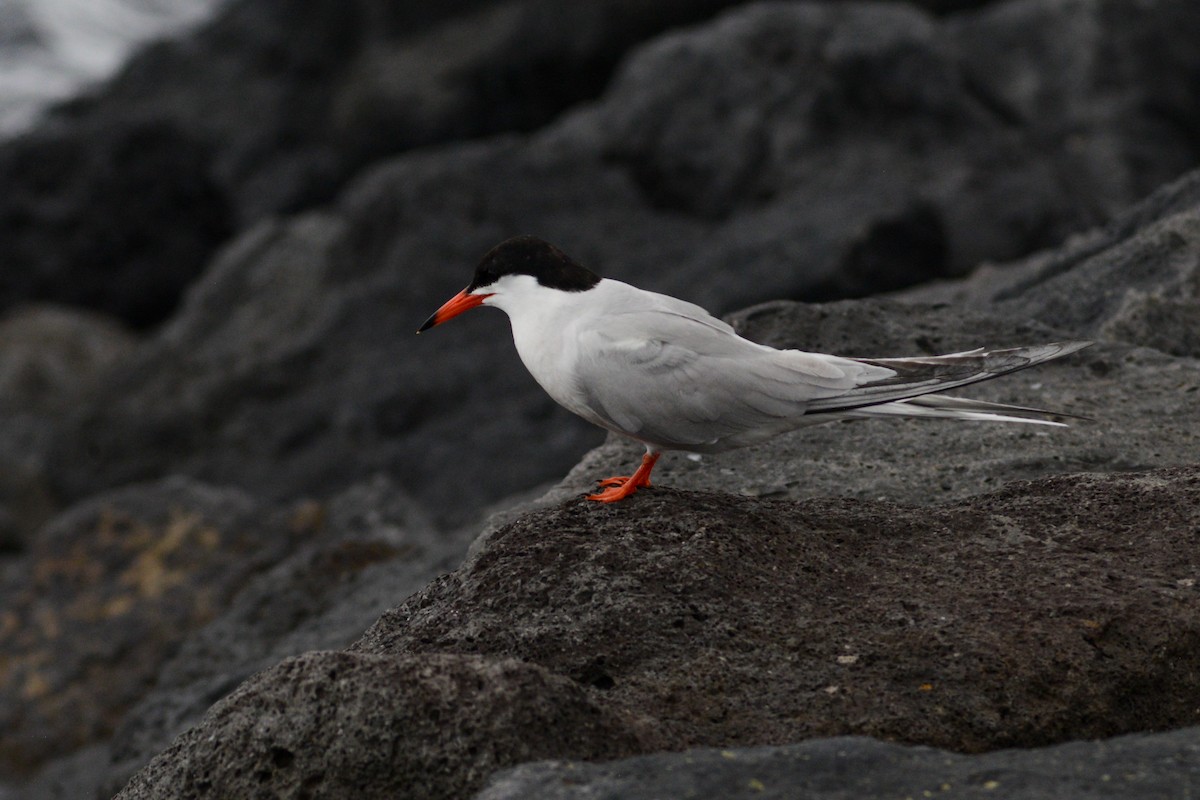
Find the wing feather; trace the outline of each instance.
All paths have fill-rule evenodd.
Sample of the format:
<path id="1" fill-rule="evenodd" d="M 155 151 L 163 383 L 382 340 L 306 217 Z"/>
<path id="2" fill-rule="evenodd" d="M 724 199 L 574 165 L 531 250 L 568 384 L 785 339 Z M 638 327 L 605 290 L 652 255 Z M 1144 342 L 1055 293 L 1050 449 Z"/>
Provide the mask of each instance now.
<path id="1" fill-rule="evenodd" d="M 941 356 L 905 358 L 846 358 L 794 350 L 778 350 L 748 341 L 697 306 L 662 295 L 634 291 L 622 296 L 623 307 L 576 329 L 573 398 L 568 407 L 601 426 L 663 448 L 712 451 L 759 442 L 788 430 L 842 416 L 894 415 L 1005 419 L 1034 411 L 959 399 L 912 400 L 1035 365 L 1080 350 L 1090 342 L 1070 342 L 988 351 L 983 348 Z"/>
<path id="2" fill-rule="evenodd" d="M 700 450 L 730 439 L 743 444 L 795 427 L 813 400 L 843 395 L 867 379 L 882 380 L 895 373 L 889 368 L 799 351 L 780 351 L 739 338 L 727 326 L 675 312 L 652 309 L 614 313 L 602 328 L 592 326 L 580 332 L 579 360 L 575 367 L 578 390 L 599 425 L 666 447 Z"/>

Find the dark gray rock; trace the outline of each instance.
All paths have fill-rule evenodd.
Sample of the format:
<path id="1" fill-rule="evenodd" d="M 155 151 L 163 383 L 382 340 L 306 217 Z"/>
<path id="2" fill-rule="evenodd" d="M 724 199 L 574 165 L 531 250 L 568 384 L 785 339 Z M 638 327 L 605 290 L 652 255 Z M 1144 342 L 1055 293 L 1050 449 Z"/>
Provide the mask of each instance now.
<path id="1" fill-rule="evenodd" d="M 565 471 L 599 435 L 549 401 L 519 366 L 499 315 L 460 322 L 417 341 L 409 332 L 464 282 L 480 254 L 508 233 L 533 232 L 553 240 L 599 271 L 722 309 L 765 298 L 824 292 L 823 286 L 870 276 L 863 291 L 966 269 L 979 258 L 1019 254 L 1106 216 L 1180 166 L 1147 167 L 1129 151 L 1153 129 L 1164 153 L 1189 153 L 1193 138 L 1174 140 L 1161 115 L 1143 115 L 1139 83 L 1123 83 L 1125 73 L 1150 81 L 1145 47 L 1170 54 L 1171 69 L 1195 75 L 1187 47 L 1166 45 L 1194 29 L 1200 6 L 1180 0 L 1157 0 L 1158 34 L 1126 18 L 1127 3 L 1019 3 L 1008 11 L 955 16 L 945 23 L 903 6 L 771 4 L 736 10 L 707 26 L 661 38 L 628 61 L 604 101 L 536 135 L 419 152 L 373 169 L 322 213 L 262 224 L 227 248 L 157 340 L 62 437 L 54 472 L 57 489 L 70 498 L 173 469 L 271 494 L 325 493 L 382 470 L 396 476 L 442 525 L 455 526 L 486 505 Z M 1033 52 L 1020 49 L 1013 64 L 988 65 L 975 42 L 994 26 L 1011 38 L 1022 25 L 1064 33 L 1031 38 L 1032 43 L 1082 46 L 1091 54 L 1026 98 Z M 998 113 L 969 75 L 995 72 L 988 90 L 1045 110 L 1066 92 L 1072 120 Z"/>
<path id="2" fill-rule="evenodd" d="M 1110 225 L 1075 238 L 1062 248 L 1036 255 L 1020 263 L 984 269 L 964 280 L 918 288 L 897 296 L 911 302 L 946 304 L 992 310 L 1011 317 L 1033 320 L 1076 333 L 1147 346 L 1182 357 L 1200 358 L 1200 228 L 1200 173 L 1192 173 L 1158 190 L 1144 202 L 1118 216 Z"/>
<path id="3" fill-rule="evenodd" d="M 497 768 L 533 758 L 597 759 L 699 746 L 747 746 L 854 733 L 969 751 L 1195 725 L 1200 623 L 1192 540 L 1200 522 L 1200 467 L 1145 473 L 1065 476 L 1021 483 L 959 503 L 924 508 L 842 499 L 790 502 L 671 490 L 645 491 L 615 508 L 574 500 L 503 526 L 460 570 L 435 582 L 386 615 L 347 653 L 311 653 L 258 674 L 227 698 L 133 779 L 119 797 L 284 796 L 457 797 L 479 786 Z M 865 743 L 854 752 L 871 763 L 907 758 L 899 749 Z M 1020 787 L 1024 779 L 1001 770 L 979 778 Z M 864 768 L 839 772 L 844 786 L 866 776 Z M 1063 760 L 1087 771 L 1089 762 L 1063 754 Z M 923 773 L 940 787 L 942 771 Z"/>
<path id="4" fill-rule="evenodd" d="M 1025 800 L 1137 800 L 1188 796 L 1200 779 L 1200 729 L 1193 728 L 1169 733 L 1126 736 L 1098 742 L 1082 742 L 1029 750 L 1004 750 L 971 757 L 924 747 L 907 747 L 856 737 L 833 738 L 780 747 L 725 750 L 699 750 L 643 756 L 608 763 L 550 762 L 520 766 L 497 775 L 476 800 L 643 800 L 690 797 L 835 800 L 918 797 L 946 797 L 965 800 L 992 800 L 997 797 L 1019 797 Z"/>
<path id="5" fill-rule="evenodd" d="M 703 19 L 733 0 L 673 0 L 651 4 L 609 0 L 567 5 L 539 0 L 493 3 L 465 0 L 436 4 L 322 0 L 298 6 L 282 0 L 233 2 L 195 33 L 147 48 L 99 92 L 66 104 L 38 129 L 0 147 L 0 264 L 0 308 L 35 298 L 87 305 L 144 327 L 164 319 L 219 244 L 237 229 L 274 214 L 292 212 L 330 200 L 349 177 L 372 160 L 423 145 L 540 126 L 569 105 L 599 93 L 621 54 L 636 42 L 669 27 Z"/>
<path id="6" fill-rule="evenodd" d="M 604 707 L 573 682 L 534 665 L 512 660 L 438 654 L 397 658 L 318 651 L 287 661 L 252 679 L 211 709 L 203 724 L 188 732 L 133 779 L 117 798 L 284 797 L 337 798 L 455 798 L 476 790 L 496 767 L 587 750 L 612 758 L 655 745 L 655 738 L 634 716 Z"/>
<path id="7" fill-rule="evenodd" d="M 117 315 L 139 327 L 158 321 L 176 304 L 180 293 L 202 268 L 208 254 L 234 231 L 231 209 L 211 173 L 209 147 L 196 133 L 166 122 L 140 119 L 120 123 L 102 122 L 69 129 L 53 128 L 0 144 L 0 180 L 7 188 L 0 200 L 0 257 L 7 266 L 0 278 L 0 308 L 34 300 L 81 305 Z"/>
<path id="8" fill-rule="evenodd" d="M 315 504 L 306 512 L 320 517 L 321 535 L 255 578 L 231 600 L 228 609 L 212 622 L 183 641 L 177 653 L 159 668 L 156 685 L 124 716 L 113 737 L 103 796 L 112 796 L 157 753 L 165 749 L 177 735 L 198 722 L 209 707 L 255 673 L 268 668 L 288 657 L 308 651 L 344 648 L 361 636 L 382 612 L 460 563 L 467 541 L 437 533 L 410 500 L 389 481 L 381 477 L 354 487 L 322 504 Z"/>
<path id="9" fill-rule="evenodd" d="M 56 429 L 74 409 L 86 403 L 102 375 L 130 354 L 136 345 L 132 336 L 112 321 L 95 315 L 50 307 L 27 307 L 0 320 L 0 553 L 24 549 L 33 533 L 52 516 L 57 507 L 45 474 L 47 454 Z"/>
<path id="10" fill-rule="evenodd" d="M 204 625 L 257 570 L 274 562 L 314 532 L 310 527 L 254 524 L 262 508 L 246 494 L 177 478 L 106 493 L 79 504 L 54 518 L 6 571 L 0 594 L 0 649 L 6 654 L 0 672 L 0 775 L 27 776 L 45 760 L 108 738 L 120 717 L 143 695 L 164 660 L 171 656 L 187 633 Z"/>
<path id="11" fill-rule="evenodd" d="M 96 787 L 102 784 L 109 769 L 109 748 L 102 743 L 86 747 L 71 754 L 48 762 L 33 779 L 6 791 L 7 787 L 0 785 L 0 800 L 90 800 L 97 797 Z"/>
<path id="12" fill-rule="evenodd" d="M 928 508 L 839 498 L 791 502 L 669 489 L 647 490 L 612 508 L 578 499 L 522 517 L 493 534 L 463 567 L 384 615 L 353 650 L 390 655 L 449 652 L 524 659 L 582 683 L 613 708 L 627 708 L 657 719 L 672 747 L 752 745 L 855 733 L 970 752 L 1197 724 L 1200 719 L 1188 693 L 1200 629 L 1200 603 L 1187 544 L 1200 522 L 1200 467 L 1185 467 L 1148 473 L 1073 475 L 1009 484 L 995 493 Z"/>
<path id="13" fill-rule="evenodd" d="M 128 357 L 136 343 L 134 337 L 113 320 L 95 314 L 47 306 L 24 307 L 0 320 L 0 409 L 9 414 L 27 412 L 61 415 L 74 406 L 86 401 L 90 387 L 116 363 Z"/>

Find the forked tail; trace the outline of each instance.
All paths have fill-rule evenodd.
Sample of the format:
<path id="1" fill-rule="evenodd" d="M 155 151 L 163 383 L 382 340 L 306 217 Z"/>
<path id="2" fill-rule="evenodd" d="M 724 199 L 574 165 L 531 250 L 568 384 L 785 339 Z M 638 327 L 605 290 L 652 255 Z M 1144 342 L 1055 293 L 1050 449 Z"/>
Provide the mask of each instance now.
<path id="1" fill-rule="evenodd" d="M 943 391 L 987 380 L 1076 352 L 1091 345 L 1091 341 L 1069 341 L 1041 345 L 988 351 L 981 349 L 939 356 L 901 358 L 853 359 L 860 362 L 889 369 L 894 373 L 891 377 L 862 384 L 846 394 L 817 401 L 809 405 L 809 413 L 832 413 L 850 417 L 901 416 L 1003 422 L 1016 422 L 1063 426 L 1056 418 L 1071 417 L 1085 419 L 1076 415 L 1033 408 L 941 395 Z"/>

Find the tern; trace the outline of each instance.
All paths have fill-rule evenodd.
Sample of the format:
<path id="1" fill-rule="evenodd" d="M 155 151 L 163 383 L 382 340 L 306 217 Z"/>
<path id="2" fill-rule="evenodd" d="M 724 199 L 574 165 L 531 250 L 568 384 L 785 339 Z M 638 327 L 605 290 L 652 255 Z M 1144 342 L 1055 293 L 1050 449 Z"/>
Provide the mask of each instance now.
<path id="1" fill-rule="evenodd" d="M 589 501 L 616 502 L 649 485 L 651 471 L 664 450 L 712 453 L 752 445 L 804 426 L 850 418 L 915 417 L 1063 425 L 1046 417 L 1074 416 L 1037 409 L 941 395 L 942 391 L 982 381 L 1076 352 L 1093 342 L 1065 341 L 1041 345 L 906 358 L 851 358 L 789 349 L 781 350 L 750 341 L 697 305 L 598 276 L 549 243 L 531 236 L 520 236 L 495 245 L 481 260 L 469 285 L 439 308 L 416 332 L 420 333 L 477 306 L 493 306 L 507 313 L 518 354 L 531 375 L 556 402 L 591 423 L 642 443 L 647 451 L 634 474 L 603 479 Z"/>

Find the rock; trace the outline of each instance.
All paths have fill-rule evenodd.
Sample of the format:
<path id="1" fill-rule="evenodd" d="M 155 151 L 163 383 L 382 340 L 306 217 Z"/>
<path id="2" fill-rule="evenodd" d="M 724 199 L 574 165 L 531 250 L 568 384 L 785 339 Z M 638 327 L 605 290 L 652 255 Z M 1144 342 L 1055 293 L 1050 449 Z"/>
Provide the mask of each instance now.
<path id="1" fill-rule="evenodd" d="M 56 428 L 73 409 L 86 403 L 102 375 L 131 353 L 135 345 L 133 337 L 114 322 L 99 316 L 50 307 L 32 307 L 19 310 L 0 320 L 0 552 L 22 550 L 36 530 L 54 514 L 57 505 L 45 474 L 47 454 Z"/>
<path id="2" fill-rule="evenodd" d="M 635 710 L 657 720 L 671 747 L 759 745 L 850 733 L 971 752 L 1194 725 L 1200 718 L 1187 699 L 1200 628 L 1200 604 L 1187 545 L 1199 522 L 1200 468 L 1192 466 L 1145 473 L 1064 476 L 1009 484 L 997 492 L 939 506 L 921 507 L 840 498 L 790 502 L 668 489 L 648 490 L 613 508 L 576 500 L 527 515 L 498 531 L 461 569 L 386 613 L 353 650 L 393 656 L 446 652 L 527 660 L 587 686 L 611 708 Z"/>
<path id="3" fill-rule="evenodd" d="M 0 407 L 7 413 L 35 412 L 60 414 L 85 400 L 92 385 L 116 363 L 128 357 L 137 342 L 133 336 L 113 320 L 97 315 L 57 307 L 41 306 L 21 309 L 0 320 Z"/>
<path id="4" fill-rule="evenodd" d="M 377 477 L 321 504 L 313 504 L 307 511 L 320 519 L 321 535 L 249 581 L 215 620 L 183 641 L 177 652 L 160 667 L 155 686 L 123 717 L 113 736 L 101 794 L 110 797 L 185 729 L 197 724 L 210 706 L 255 673 L 269 668 L 286 658 L 308 651 L 344 648 L 358 638 L 384 611 L 460 562 L 466 545 L 463 538 L 438 534 L 404 493 L 385 478 Z"/>
<path id="5" fill-rule="evenodd" d="M 101 743 L 85 747 L 69 755 L 54 759 L 47 763 L 33 779 L 5 793 L 7 787 L 0 786 L 0 797 L 24 800 L 75 800 L 97 796 L 96 787 L 101 784 L 109 768 L 109 751 L 106 744 Z"/>
<path id="6" fill-rule="evenodd" d="M 546 762 L 519 766 L 498 774 L 476 800 L 556 800 L 606 798 L 638 800 L 667 797 L 752 797 L 766 800 L 798 797 L 826 800 L 851 796 L 862 798 L 944 796 L 974 800 L 1007 796 L 1035 800 L 1131 800 L 1186 796 L 1200 776 L 1200 758 L 1197 746 L 1200 730 L 1193 728 L 1168 733 L 1133 735 L 1097 742 L 1080 742 L 1035 749 L 1003 750 L 971 757 L 924 747 L 908 747 L 857 737 L 816 740 L 788 746 L 656 754 L 600 764 L 573 762 Z"/>
<path id="7" fill-rule="evenodd" d="M 822 293 L 831 283 L 886 273 L 859 288 L 877 290 L 915 279 L 963 271 L 980 258 L 1016 255 L 1100 219 L 1179 167 L 1142 170 L 1128 153 L 1153 129 L 1167 159 L 1172 128 L 1139 113 L 1139 83 L 1121 83 L 1122 68 L 1145 78 L 1151 65 L 1141 47 L 1164 51 L 1200 6 L 1157 0 L 1165 26 L 1155 40 L 1117 4 L 1023 3 L 1005 14 L 957 15 L 943 22 L 903 6 L 768 4 L 739 9 L 706 26 L 661 38 L 628 60 L 602 103 L 572 114 L 539 134 L 421 151 L 373 168 L 324 211 L 260 225 L 227 247 L 147 354 L 61 437 L 55 488 L 70 498 L 176 469 L 206 480 L 230 481 L 268 495 L 334 491 L 381 470 L 397 476 L 443 527 L 462 525 L 486 505 L 563 473 L 599 435 L 559 410 L 527 376 L 515 357 L 502 319 L 478 317 L 416 341 L 410 331 L 463 283 L 480 254 L 508 233 L 531 232 L 550 238 L 602 273 L 681 295 L 720 310 L 763 299 Z M 1071 73 L 1025 97 L 1030 49 L 1014 54 L 1014 64 L 989 66 L 972 45 L 994 25 L 1011 38 L 1022 24 L 1054 31 L 1089 30 L 1088 52 L 1120 55 L 1071 61 Z M 1056 93 L 1070 92 L 1071 136 L 1042 114 L 999 114 L 964 75 L 994 71 L 989 91 L 1006 92 L 1035 110 L 1053 107 Z M 1181 44 L 1169 64 L 1190 75 L 1189 49 Z M 1047 45 L 1076 39 L 1038 36 L 1030 41 Z"/>
<path id="8" fill-rule="evenodd" d="M 0 775 L 26 776 L 47 759 L 107 738 L 122 715 L 148 688 L 163 661 L 173 653 L 187 633 L 208 622 L 255 571 L 278 560 L 314 531 L 256 521 L 260 506 L 245 494 L 176 478 L 102 494 L 65 511 L 49 523 L 5 576 L 0 615 L 0 647 L 7 656 L 0 665 L 0 723 L 6 734 L 0 741 Z"/>
<path id="9" fill-rule="evenodd" d="M 1065 476 L 1018 483 L 968 501 L 923 508 L 841 498 L 791 502 L 672 490 L 646 490 L 617 508 L 574 500 L 505 525 L 457 572 L 439 579 L 385 616 L 347 652 L 310 652 L 252 677 L 132 779 L 121 798 L 246 796 L 254 785 L 263 796 L 460 797 L 477 788 L 498 768 L 531 759 L 595 760 L 700 746 L 742 747 L 851 734 L 972 752 L 1194 725 L 1200 612 L 1190 540 L 1200 525 L 1200 466 L 1141 473 Z M 970 760 L 946 754 L 938 771 L 917 772 L 923 752 L 863 741 L 850 751 L 836 740 L 808 743 L 801 752 L 898 768 L 901 779 L 959 780 Z M 1023 776 L 985 770 L 979 782 L 1024 786 Z M 864 768 L 834 771 L 838 788 L 873 775 Z M 1083 756 L 1056 756 L 1076 770 L 1090 770 L 1085 744 Z M 741 778 L 720 772 L 712 785 Z"/>
<path id="10" fill-rule="evenodd" d="M 327 203 L 349 177 L 372 160 L 423 145 L 543 125 L 569 104 L 598 94 L 620 55 L 636 42 L 670 26 L 703 19 L 732 0 L 676 1 L 648 4 L 606 0 L 568 6 L 540 0 L 514 0 L 499 5 L 466 0 L 432 6 L 362 0 L 351 10 L 332 0 L 296 5 L 280 0 L 229 4 L 196 32 L 146 48 L 98 92 L 65 105 L 38 129 L 0 146 L 0 264 L 0 308 L 35 299 L 83 305 L 110 313 L 142 328 L 164 320 L 215 249 L 236 230 L 270 216 Z"/>
<path id="11" fill-rule="evenodd" d="M 174 480 L 103 495 L 57 518 L 3 580 L 6 596 L 0 630 L 11 657 L 0 672 L 0 713 L 4 714 L 3 774 L 10 778 L 25 776 L 45 760 L 92 742 L 84 756 L 60 759 L 26 789 L 71 796 L 101 792 L 109 797 L 211 705 L 254 673 L 307 650 L 349 646 L 385 610 L 460 561 L 467 541 L 436 532 L 410 499 L 381 476 L 323 502 L 306 501 L 279 511 L 237 492 Z"/>
<path id="12" fill-rule="evenodd" d="M 136 120 L 116 124 L 98 122 L 66 130 L 48 130 L 0 144 L 0 179 L 7 188 L 0 202 L 0 257 L 9 267 L 0 278 L 0 308 L 34 300 L 79 305 L 109 313 L 139 327 L 155 323 L 174 307 L 182 290 L 201 269 L 208 253 L 232 233 L 231 209 L 211 175 L 209 145 L 187 130 L 168 122 Z"/>
<path id="13" fill-rule="evenodd" d="M 984 269 L 964 280 L 917 288 L 899 296 L 913 302 L 951 304 L 998 311 L 1002 314 L 1037 320 L 1064 330 L 1152 347 L 1178 356 L 1200 357 L 1200 340 L 1194 311 L 1200 304 L 1200 173 L 1191 173 L 1157 191 L 1145 201 L 1117 217 L 1108 227 L 1082 235 L 1058 250 L 1042 253 L 1016 264 Z"/>
<path id="14" fill-rule="evenodd" d="M 588 750 L 613 758 L 653 745 L 654 739 L 631 715 L 608 710 L 571 681 L 517 660 L 448 655 L 392 658 L 349 653 L 315 652 L 287 661 L 259 675 L 212 708 L 201 725 L 191 730 L 135 777 L 117 798 L 279 797 L 442 798 L 462 797 L 479 786 L 497 766 Z"/>

